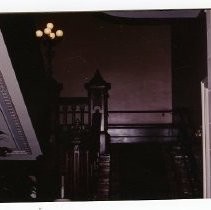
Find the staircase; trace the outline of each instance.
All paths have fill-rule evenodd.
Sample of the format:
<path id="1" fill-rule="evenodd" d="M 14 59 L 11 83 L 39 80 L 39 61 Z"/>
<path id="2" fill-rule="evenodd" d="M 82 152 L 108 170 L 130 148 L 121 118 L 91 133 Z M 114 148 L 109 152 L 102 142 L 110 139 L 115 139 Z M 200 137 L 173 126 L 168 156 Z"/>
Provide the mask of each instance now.
<path id="1" fill-rule="evenodd" d="M 68 150 L 69 159 L 63 159 L 63 162 L 68 162 L 73 156 L 75 161 L 63 169 L 62 176 L 67 172 L 65 180 L 72 180 L 74 181 L 65 183 L 67 191 L 65 195 L 72 200 L 136 200 L 159 199 L 190 198 L 199 198 L 201 194 L 200 182 L 197 177 L 198 174 L 195 160 L 190 147 L 190 142 L 189 135 L 185 135 L 185 126 L 178 124 L 108 124 L 108 113 L 113 114 L 124 113 L 124 111 L 116 111 L 108 112 L 108 105 L 107 101 L 110 84 L 105 82 L 97 70 L 93 79 L 88 83 L 85 86 L 88 91 L 88 97 L 82 98 L 63 98 L 60 102 L 60 109 L 58 120 L 62 126 L 66 127 L 71 135 L 63 135 L 59 142 L 65 141 L 68 144 L 63 144 L 63 151 L 70 145 L 74 144 L 74 149 L 73 154 Z M 164 116 L 166 114 L 173 114 L 171 110 L 163 111 L 157 111 L 148 112 Z M 148 111 L 127 111 L 128 114 L 147 114 Z M 87 189 L 83 196 L 78 193 L 85 187 Z M 76 177 L 83 185 L 76 184 Z M 75 155 L 76 154 L 90 154 L 86 156 Z M 68 188 L 74 190 L 69 193 Z M 85 174 L 84 169 L 88 170 Z M 87 180 L 85 184 L 83 180 Z"/>

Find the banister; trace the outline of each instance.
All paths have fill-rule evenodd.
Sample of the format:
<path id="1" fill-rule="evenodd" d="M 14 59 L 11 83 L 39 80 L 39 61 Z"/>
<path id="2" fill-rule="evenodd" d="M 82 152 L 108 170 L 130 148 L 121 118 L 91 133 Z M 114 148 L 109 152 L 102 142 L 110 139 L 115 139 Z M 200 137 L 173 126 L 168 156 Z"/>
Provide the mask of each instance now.
<path id="1" fill-rule="evenodd" d="M 59 108 L 58 113 L 61 119 L 59 124 L 60 130 L 60 136 L 59 140 L 61 149 L 61 167 L 63 164 L 63 169 L 61 169 L 61 175 L 63 178 L 66 186 L 63 195 L 64 193 L 65 198 L 69 198 L 75 200 L 86 200 L 93 199 L 96 195 L 97 187 L 95 182 L 98 180 L 96 170 L 98 170 L 98 162 L 100 131 L 100 125 L 95 125 L 101 123 L 101 120 L 97 120 L 90 116 L 96 113 L 90 113 L 89 104 L 90 100 L 86 97 L 61 97 L 58 101 Z M 88 116 L 89 117 L 96 122 L 91 122 L 87 120 Z M 85 123 L 83 118 L 87 118 Z M 84 170 L 81 170 L 81 167 L 84 167 Z"/>
<path id="2" fill-rule="evenodd" d="M 167 113 L 173 113 L 173 110 L 109 110 L 108 113 L 162 113 L 160 114 Z"/>
<path id="3" fill-rule="evenodd" d="M 88 97 L 60 97 L 58 102 L 59 102 L 60 105 L 64 105 L 77 104 L 88 104 Z"/>

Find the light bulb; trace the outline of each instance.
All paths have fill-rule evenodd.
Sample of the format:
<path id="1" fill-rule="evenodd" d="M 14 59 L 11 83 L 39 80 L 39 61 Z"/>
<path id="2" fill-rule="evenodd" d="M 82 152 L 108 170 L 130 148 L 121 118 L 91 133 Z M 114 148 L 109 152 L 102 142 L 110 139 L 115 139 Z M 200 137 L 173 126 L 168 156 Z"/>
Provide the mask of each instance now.
<path id="1" fill-rule="evenodd" d="M 47 25 L 47 28 L 52 29 L 53 29 L 54 26 L 53 23 L 47 23 L 46 27 Z"/>
<path id="2" fill-rule="evenodd" d="M 49 28 L 45 28 L 44 31 L 44 33 L 48 35 L 49 34 L 51 33 L 51 29 Z"/>
<path id="3" fill-rule="evenodd" d="M 62 37 L 63 35 L 63 31 L 61 30 L 57 30 L 56 33 L 57 38 L 58 37 Z"/>
<path id="4" fill-rule="evenodd" d="M 55 37 L 55 33 L 50 33 L 50 35 L 49 35 L 51 39 L 54 39 Z"/>
<path id="5" fill-rule="evenodd" d="M 43 33 L 41 30 L 37 30 L 36 33 L 37 38 L 38 37 L 42 37 Z"/>

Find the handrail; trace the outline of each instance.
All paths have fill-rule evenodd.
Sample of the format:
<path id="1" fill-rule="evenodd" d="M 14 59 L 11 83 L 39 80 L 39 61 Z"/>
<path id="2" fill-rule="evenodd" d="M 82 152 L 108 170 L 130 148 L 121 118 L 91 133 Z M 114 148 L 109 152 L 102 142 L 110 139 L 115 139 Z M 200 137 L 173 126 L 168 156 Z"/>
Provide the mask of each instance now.
<path id="1" fill-rule="evenodd" d="M 171 127 L 175 126 L 171 123 L 135 123 L 137 124 L 133 123 L 134 124 L 130 123 L 124 123 L 126 124 L 121 123 L 117 123 L 113 124 L 111 123 L 107 126 L 110 128 L 114 127 L 115 128 L 137 128 L 142 127 L 147 128 L 162 127 Z"/>
<path id="2" fill-rule="evenodd" d="M 109 111 L 107 112 L 109 113 L 173 113 L 173 110 L 111 110 Z"/>
<path id="3" fill-rule="evenodd" d="M 59 104 L 63 105 L 74 104 L 88 104 L 88 97 L 60 97 L 59 100 Z"/>
<path id="4" fill-rule="evenodd" d="M 108 111 L 108 113 L 127 113 L 125 114 L 129 113 L 127 114 L 132 113 L 159 113 L 163 114 L 168 113 L 174 113 L 170 110 L 166 111 L 153 110 L 147 111 L 131 110 L 127 111 L 121 110 L 119 111 Z M 72 111 L 68 111 L 68 113 L 72 113 Z M 86 113 L 88 113 L 88 111 L 83 112 Z M 65 104 L 69 104 L 67 103 L 69 102 L 65 103 Z"/>

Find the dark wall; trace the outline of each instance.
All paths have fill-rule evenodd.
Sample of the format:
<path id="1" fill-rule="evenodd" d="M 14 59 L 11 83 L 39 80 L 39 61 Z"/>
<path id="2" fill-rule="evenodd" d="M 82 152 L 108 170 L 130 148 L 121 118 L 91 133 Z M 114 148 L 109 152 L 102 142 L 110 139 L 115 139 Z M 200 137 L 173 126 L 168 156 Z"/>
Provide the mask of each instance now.
<path id="1" fill-rule="evenodd" d="M 96 70 L 99 69 L 106 82 L 110 82 L 112 87 L 110 91 L 109 106 L 109 110 L 155 110 L 172 109 L 171 76 L 171 32 L 169 24 L 155 23 L 149 24 L 145 21 L 125 21 L 125 19 L 116 21 L 114 17 L 107 18 L 102 16 L 97 13 L 70 13 L 68 14 L 60 14 L 50 17 L 45 15 L 46 20 L 37 16 L 37 22 L 54 21 L 56 25 L 64 30 L 64 39 L 55 47 L 55 55 L 53 64 L 55 77 L 58 81 L 63 83 L 64 88 L 61 94 L 63 96 L 86 96 L 86 91 L 84 88 L 84 83 L 90 80 Z M 110 116 L 110 122 L 121 122 L 127 120 L 133 121 L 139 119 L 145 120 L 154 119 L 144 116 L 136 116 L 131 118 L 127 116 Z M 163 120 L 163 122 L 168 122 L 172 120 L 169 116 L 164 117 L 156 116 L 153 121 Z"/>
<path id="2" fill-rule="evenodd" d="M 55 54 L 53 60 L 53 66 L 54 76 L 58 81 L 63 83 L 64 87 L 61 93 L 62 96 L 86 96 L 86 92 L 84 88 L 84 83 L 91 79 L 96 69 L 100 69 L 103 76 L 113 86 L 110 91 L 109 106 L 109 110 L 148 110 L 171 109 L 173 104 L 173 108 L 188 108 L 192 114 L 194 123 L 200 125 L 201 115 L 200 82 L 206 75 L 206 34 L 205 21 L 203 15 L 196 19 L 183 19 L 167 21 L 150 21 L 146 20 L 138 21 L 122 19 L 117 20 L 112 17 L 107 18 L 98 13 L 65 13 L 61 14 L 44 14 L 5 16 L 1 18 L 2 26 L 8 45 L 13 64 L 23 92 L 26 103 L 30 104 L 31 113 L 35 126 L 39 127 L 39 116 L 43 114 L 43 105 L 37 101 L 44 99 L 48 91 L 44 84 L 45 82 L 40 82 L 43 74 L 42 58 L 37 54 L 39 45 L 36 41 L 34 34 L 36 28 L 44 27 L 46 22 L 54 22 L 56 27 L 64 30 L 64 38 L 55 47 Z M 141 116 L 132 116 L 129 120 L 128 116 L 110 116 L 110 122 L 137 121 L 137 120 L 156 122 L 171 122 L 171 116 Z M 30 92 L 34 93 L 33 98 Z"/>
<path id="3" fill-rule="evenodd" d="M 206 54 L 206 22 L 205 15 L 206 14 L 202 13 L 198 18 L 192 19 L 174 21 L 172 24 L 172 74 L 173 108 L 178 109 L 183 109 L 187 110 L 192 122 L 191 122 L 193 127 L 198 128 L 201 124 L 201 90 L 200 83 L 207 75 L 206 65 L 207 61 Z"/>

